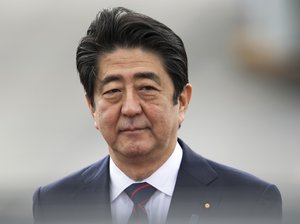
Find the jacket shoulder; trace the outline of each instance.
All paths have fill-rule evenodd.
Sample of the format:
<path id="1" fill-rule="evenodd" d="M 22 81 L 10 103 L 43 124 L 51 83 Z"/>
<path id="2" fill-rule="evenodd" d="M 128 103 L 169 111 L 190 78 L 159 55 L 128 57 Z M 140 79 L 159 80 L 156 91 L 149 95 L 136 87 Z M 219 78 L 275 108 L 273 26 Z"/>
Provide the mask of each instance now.
<path id="1" fill-rule="evenodd" d="M 33 198 L 33 212 L 35 223 L 59 222 L 62 220 L 68 220 L 72 223 L 76 223 L 85 220 L 89 220 L 99 216 L 104 217 L 107 212 L 108 193 L 109 180 L 108 182 L 109 175 L 108 171 L 109 161 L 108 157 L 105 158 L 78 171 L 69 175 L 68 176 L 43 187 L 38 188 L 35 192 Z M 103 211 L 102 213 L 98 211 Z"/>
<path id="2" fill-rule="evenodd" d="M 71 190 L 76 190 L 76 188 L 80 188 L 82 185 L 87 184 L 92 181 L 97 176 L 101 175 L 107 169 L 108 157 L 108 156 L 101 160 L 94 163 L 75 172 L 67 176 L 47 185 L 42 187 L 40 187 L 40 193 L 43 194 L 49 194 L 53 192 L 66 190 L 70 191 Z"/>
<path id="3" fill-rule="evenodd" d="M 34 206 L 39 205 L 47 204 L 67 203 L 68 201 L 72 201 L 84 192 L 85 197 L 90 192 L 97 186 L 104 189 L 108 184 L 108 160 L 109 162 L 108 156 L 101 160 L 90 165 L 61 179 L 49 184 L 45 186 L 39 187 L 35 192 L 33 198 L 33 202 Z"/>
<path id="4" fill-rule="evenodd" d="M 206 191 L 209 192 L 216 197 L 222 198 L 223 204 L 230 204 L 238 210 L 240 208 L 255 208 L 259 214 L 261 210 L 266 213 L 273 212 L 274 216 L 281 216 L 281 211 L 282 201 L 280 192 L 275 185 L 244 171 L 231 167 L 222 164 L 205 158 L 195 152 L 186 145 L 180 138 L 179 141 L 184 153 L 183 161 L 184 165 L 184 173 L 183 177 L 185 181 L 188 173 L 193 178 L 198 180 L 198 186 L 205 186 Z M 265 208 L 269 208 L 267 212 Z"/>
<path id="5" fill-rule="evenodd" d="M 237 185 L 258 186 L 264 187 L 268 185 L 270 185 L 271 184 L 261 179 L 254 175 L 249 173 L 232 167 L 210 160 L 206 159 L 211 167 L 215 170 L 218 175 L 218 178 L 225 186 L 226 184 L 231 185 Z"/>

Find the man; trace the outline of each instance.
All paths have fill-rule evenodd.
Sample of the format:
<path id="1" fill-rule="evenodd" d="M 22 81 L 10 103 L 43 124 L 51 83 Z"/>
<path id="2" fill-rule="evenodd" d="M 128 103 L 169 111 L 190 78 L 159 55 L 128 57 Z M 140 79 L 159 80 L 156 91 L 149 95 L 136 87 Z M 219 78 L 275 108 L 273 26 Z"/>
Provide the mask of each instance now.
<path id="1" fill-rule="evenodd" d="M 101 11 L 92 23 L 77 49 L 77 68 L 86 93 L 86 97 L 95 125 L 108 144 L 109 156 L 65 178 L 47 186 L 40 188 L 35 192 L 33 210 L 36 223 L 149 223 L 153 224 L 172 223 L 266 223 L 280 222 L 281 212 L 281 195 L 276 187 L 253 176 L 208 160 L 193 152 L 181 139 L 177 138 L 177 132 L 184 119 L 192 93 L 192 88 L 188 81 L 187 58 L 182 40 L 169 28 L 147 16 L 122 8 Z"/>

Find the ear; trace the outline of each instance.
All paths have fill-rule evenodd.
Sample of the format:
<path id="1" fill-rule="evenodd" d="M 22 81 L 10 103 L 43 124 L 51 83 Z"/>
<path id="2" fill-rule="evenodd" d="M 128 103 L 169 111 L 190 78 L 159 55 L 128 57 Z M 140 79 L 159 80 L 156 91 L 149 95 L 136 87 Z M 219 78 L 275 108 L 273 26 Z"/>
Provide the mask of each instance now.
<path id="1" fill-rule="evenodd" d="M 99 128 L 96 122 L 95 115 L 95 108 L 92 106 L 91 101 L 91 99 L 87 96 L 89 95 L 84 96 L 86 97 L 86 99 L 89 109 L 94 120 L 94 124 L 95 128 L 99 130 Z"/>
<path id="2" fill-rule="evenodd" d="M 179 126 L 181 125 L 184 120 L 186 112 L 187 112 L 188 107 L 192 94 L 192 88 L 191 84 L 188 83 L 184 88 L 182 92 L 179 97 L 178 101 L 179 105 L 179 119 L 178 117 Z"/>

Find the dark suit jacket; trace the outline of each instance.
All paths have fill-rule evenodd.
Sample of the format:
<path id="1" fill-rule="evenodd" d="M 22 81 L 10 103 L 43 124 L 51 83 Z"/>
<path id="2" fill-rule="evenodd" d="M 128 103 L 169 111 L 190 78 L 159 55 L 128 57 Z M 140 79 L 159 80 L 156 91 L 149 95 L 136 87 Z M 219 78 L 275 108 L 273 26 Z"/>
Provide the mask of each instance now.
<path id="1" fill-rule="evenodd" d="M 281 217 L 282 206 L 280 193 L 276 186 L 265 182 L 247 173 L 213 162 L 202 157 L 191 150 L 182 140 L 177 139 L 183 150 L 183 156 L 168 214 L 168 223 L 240 223 L 280 223 Z M 78 172 L 47 186 L 39 188 L 35 193 L 33 199 L 33 211 L 35 223 L 111 223 L 111 219 L 109 185 L 109 156 L 87 167 Z"/>

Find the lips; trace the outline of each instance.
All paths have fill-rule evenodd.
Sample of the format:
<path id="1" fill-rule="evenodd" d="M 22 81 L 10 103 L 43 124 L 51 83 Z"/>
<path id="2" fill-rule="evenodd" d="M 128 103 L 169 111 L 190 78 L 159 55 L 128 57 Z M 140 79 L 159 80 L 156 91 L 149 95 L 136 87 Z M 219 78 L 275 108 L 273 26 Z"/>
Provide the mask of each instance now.
<path id="1" fill-rule="evenodd" d="M 145 127 L 128 127 L 126 128 L 122 128 L 121 127 L 120 132 L 137 132 L 148 129 Z"/>
<path id="2" fill-rule="evenodd" d="M 136 117 L 134 118 L 120 119 L 118 123 L 118 124 L 117 130 L 121 133 L 123 132 L 128 133 L 136 133 L 150 129 L 151 127 L 150 123 L 144 118 L 142 117 Z"/>

